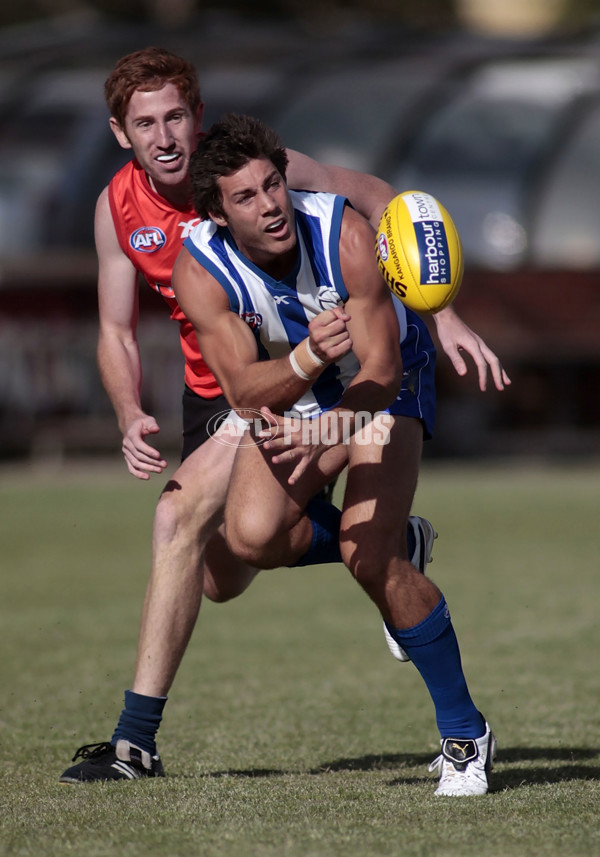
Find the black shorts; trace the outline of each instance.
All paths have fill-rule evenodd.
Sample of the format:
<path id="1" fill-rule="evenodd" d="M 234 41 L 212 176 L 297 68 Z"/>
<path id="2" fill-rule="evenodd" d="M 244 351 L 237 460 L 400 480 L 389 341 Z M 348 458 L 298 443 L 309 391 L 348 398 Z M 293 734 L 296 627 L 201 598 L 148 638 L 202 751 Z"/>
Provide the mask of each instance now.
<path id="1" fill-rule="evenodd" d="M 181 457 L 181 461 L 184 460 L 207 440 L 228 414 L 230 408 L 223 394 L 211 399 L 203 398 L 198 395 L 186 385 L 182 399 L 183 411 L 183 443 Z"/>

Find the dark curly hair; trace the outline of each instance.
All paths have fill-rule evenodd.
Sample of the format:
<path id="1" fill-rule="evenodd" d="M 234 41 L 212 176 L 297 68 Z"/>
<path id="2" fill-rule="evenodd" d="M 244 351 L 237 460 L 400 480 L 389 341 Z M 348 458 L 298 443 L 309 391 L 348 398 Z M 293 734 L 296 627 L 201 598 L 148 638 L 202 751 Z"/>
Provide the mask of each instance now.
<path id="1" fill-rule="evenodd" d="M 200 141 L 190 161 L 190 174 L 194 207 L 199 216 L 205 219 L 213 213 L 223 217 L 222 196 L 218 181 L 221 177 L 230 175 L 254 159 L 267 157 L 285 180 L 288 161 L 287 153 L 275 131 L 256 118 L 231 113 L 224 116 L 214 124 Z"/>

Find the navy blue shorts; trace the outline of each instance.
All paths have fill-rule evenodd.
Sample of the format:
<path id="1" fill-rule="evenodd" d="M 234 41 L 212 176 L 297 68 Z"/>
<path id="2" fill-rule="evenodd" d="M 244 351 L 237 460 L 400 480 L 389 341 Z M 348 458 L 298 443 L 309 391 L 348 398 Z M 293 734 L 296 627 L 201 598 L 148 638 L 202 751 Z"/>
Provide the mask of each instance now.
<path id="1" fill-rule="evenodd" d="M 423 319 L 407 309 L 407 334 L 401 346 L 403 366 L 403 379 L 400 393 L 398 397 L 387 410 L 392 414 L 413 417 L 421 420 L 425 439 L 431 439 L 434 428 L 436 409 L 435 373 L 436 349 Z"/>

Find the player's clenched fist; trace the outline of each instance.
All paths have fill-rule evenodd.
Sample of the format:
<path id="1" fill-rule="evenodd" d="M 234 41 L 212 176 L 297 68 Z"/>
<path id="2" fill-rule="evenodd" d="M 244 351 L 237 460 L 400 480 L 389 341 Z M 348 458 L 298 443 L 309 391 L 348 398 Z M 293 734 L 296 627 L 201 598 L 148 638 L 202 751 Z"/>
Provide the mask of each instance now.
<path id="1" fill-rule="evenodd" d="M 351 319 L 342 307 L 335 307 L 321 312 L 311 320 L 308 327 L 310 346 L 314 354 L 324 363 L 334 362 L 351 350 L 353 343 L 346 323 Z"/>

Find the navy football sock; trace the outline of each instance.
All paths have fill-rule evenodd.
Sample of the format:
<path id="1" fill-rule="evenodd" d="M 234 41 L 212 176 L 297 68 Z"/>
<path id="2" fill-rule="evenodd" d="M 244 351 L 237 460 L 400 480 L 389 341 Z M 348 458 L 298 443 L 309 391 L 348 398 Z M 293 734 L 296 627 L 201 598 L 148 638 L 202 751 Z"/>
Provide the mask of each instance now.
<path id="1" fill-rule="evenodd" d="M 306 513 L 312 522 L 313 534 L 311 544 L 307 552 L 294 563 L 292 567 L 299 567 L 317 564 L 342 561 L 339 548 L 339 536 L 341 513 L 339 509 L 328 501 L 320 499 L 311 499 L 306 508 Z"/>
<path id="2" fill-rule="evenodd" d="M 313 498 L 306 507 L 306 513 L 312 522 L 313 532 L 311 544 L 307 552 L 298 559 L 291 567 L 300 567 L 330 562 L 342 562 L 339 547 L 339 536 L 341 513 L 339 509 L 328 501 L 318 498 Z M 408 556 L 412 557 L 416 547 L 416 540 L 412 526 L 407 526 L 407 542 Z"/>
<path id="3" fill-rule="evenodd" d="M 471 699 L 462 668 L 459 646 L 443 595 L 439 603 L 426 619 L 412 628 L 399 630 L 385 624 L 391 635 L 406 652 L 424 680 L 434 703 L 438 728 L 442 737 L 465 738 L 479 738 L 485 733 L 485 722 Z"/>
<path id="4" fill-rule="evenodd" d="M 111 740 L 112 745 L 116 745 L 118 739 L 123 738 L 152 755 L 156 755 L 156 746 L 155 739 L 162 717 L 162 713 L 168 697 L 154 697 L 137 694 L 130 690 L 125 690 L 125 707 L 122 711 L 116 728 Z"/>

